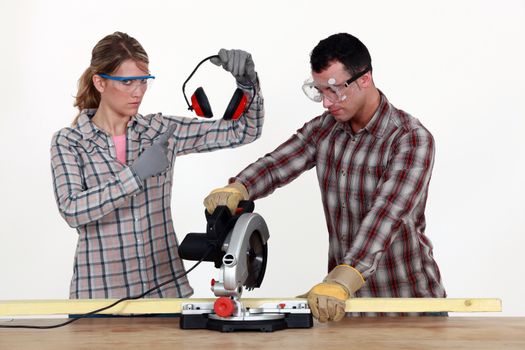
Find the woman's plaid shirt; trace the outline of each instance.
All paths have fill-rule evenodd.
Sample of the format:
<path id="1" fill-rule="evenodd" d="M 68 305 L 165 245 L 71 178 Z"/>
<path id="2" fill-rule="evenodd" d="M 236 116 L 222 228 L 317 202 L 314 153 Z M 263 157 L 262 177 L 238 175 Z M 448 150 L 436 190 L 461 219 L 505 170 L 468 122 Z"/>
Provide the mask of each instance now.
<path id="1" fill-rule="evenodd" d="M 252 142 L 260 136 L 262 130 L 264 115 L 262 96 L 258 92 L 249 110 L 238 121 L 208 120 L 165 116 L 158 114 L 132 116 L 127 127 L 127 165 L 118 162 L 112 137 L 91 122 L 95 110 L 83 110 L 76 126 L 60 130 L 53 136 L 51 146 L 51 162 L 55 196 L 60 213 L 70 226 L 77 229 L 78 237 L 70 294 L 70 298 L 117 298 L 137 295 L 184 272 L 182 261 L 178 256 L 178 242 L 174 231 L 170 209 L 173 171 L 175 156 L 197 152 L 205 152 L 238 146 Z M 142 182 L 129 166 L 146 149 L 172 124 L 177 124 L 174 136 L 169 139 L 169 154 L 170 166 L 166 172 Z M 149 297 L 188 297 L 193 291 L 185 276 L 150 294 Z"/>
<path id="2" fill-rule="evenodd" d="M 381 94 L 380 105 L 368 125 L 357 133 L 353 132 L 347 123 L 338 123 L 328 112 L 308 122 L 289 139 L 275 150 L 249 166 L 229 181 L 237 180 L 245 185 L 252 199 L 263 197 L 293 180 L 306 170 L 316 167 L 329 235 L 329 271 L 339 264 L 348 264 L 357 268 L 366 279 L 366 283 L 355 295 L 362 297 L 445 297 L 445 291 L 442 285 L 438 267 L 433 258 L 431 242 L 425 234 L 425 219 L 424 212 L 434 159 L 434 141 L 432 136 L 417 119 L 396 108 Z"/>

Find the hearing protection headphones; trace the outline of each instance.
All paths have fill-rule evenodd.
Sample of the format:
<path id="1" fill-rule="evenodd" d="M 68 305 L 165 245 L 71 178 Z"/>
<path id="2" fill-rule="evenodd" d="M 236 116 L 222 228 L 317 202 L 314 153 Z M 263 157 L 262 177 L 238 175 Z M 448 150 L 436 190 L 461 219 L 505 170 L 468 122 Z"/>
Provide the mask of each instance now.
<path id="1" fill-rule="evenodd" d="M 202 60 L 196 67 L 184 83 L 182 88 L 184 97 L 188 106 L 188 110 L 195 111 L 196 114 L 201 117 L 210 118 L 214 116 L 208 99 L 202 87 L 197 88 L 191 97 L 191 105 L 189 102 L 185 93 L 185 88 L 186 84 L 191 78 L 202 64 L 206 61 L 219 56 L 217 55 L 212 55 Z M 243 113 L 247 109 L 251 106 L 255 95 L 255 87 L 252 82 L 253 95 L 247 108 L 246 109 L 247 99 L 247 95 L 239 88 L 236 89 L 223 115 L 223 119 L 228 120 L 237 120 Z"/>

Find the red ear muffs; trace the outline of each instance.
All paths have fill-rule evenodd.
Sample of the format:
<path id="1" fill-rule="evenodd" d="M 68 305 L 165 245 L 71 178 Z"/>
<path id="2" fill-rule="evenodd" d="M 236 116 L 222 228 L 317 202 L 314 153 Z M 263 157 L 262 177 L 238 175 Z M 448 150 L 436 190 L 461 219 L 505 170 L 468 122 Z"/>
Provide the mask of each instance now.
<path id="1" fill-rule="evenodd" d="M 228 120 L 232 120 L 230 119 L 237 120 L 241 116 L 245 109 L 247 102 L 247 97 L 241 89 L 237 88 L 234 93 L 223 115 L 223 119 Z"/>
<path id="2" fill-rule="evenodd" d="M 209 118 L 213 117 L 213 113 L 208 99 L 202 87 L 197 88 L 191 98 L 191 106 L 185 93 L 185 86 L 198 69 L 204 62 L 213 58 L 220 58 L 216 55 L 213 55 L 201 60 L 183 84 L 182 91 L 185 99 L 188 106 L 188 110 L 194 110 L 198 116 Z M 237 88 L 234 93 L 224 113 L 223 119 L 228 120 L 238 120 L 246 108 L 247 102 L 247 96 L 241 89 Z M 254 83 L 250 82 L 252 86 L 253 94 L 248 107 L 249 108 L 256 94 Z"/>
<path id="3" fill-rule="evenodd" d="M 202 87 L 198 87 L 195 91 L 191 98 L 191 106 L 194 110 L 197 115 L 202 117 L 209 118 L 213 117 L 213 113 L 208 99 Z"/>

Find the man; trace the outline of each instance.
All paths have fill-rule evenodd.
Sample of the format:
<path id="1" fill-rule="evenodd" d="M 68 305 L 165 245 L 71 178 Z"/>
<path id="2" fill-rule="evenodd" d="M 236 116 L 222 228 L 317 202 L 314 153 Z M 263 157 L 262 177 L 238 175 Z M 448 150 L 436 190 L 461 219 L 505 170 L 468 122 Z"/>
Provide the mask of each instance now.
<path id="1" fill-rule="evenodd" d="M 289 139 L 272 152 L 250 165 L 230 181 L 228 186 L 212 191 L 203 203 L 211 213 L 217 205 L 228 205 L 232 211 L 240 200 L 261 198 L 293 180 L 306 170 L 316 167 L 329 235 L 329 273 L 322 282 L 314 286 L 306 295 L 313 314 L 319 321 L 340 320 L 344 315 L 345 300 L 350 297 L 446 297 L 438 267 L 432 256 L 432 244 L 425 234 L 425 219 L 424 212 L 434 158 L 434 139 L 417 119 L 394 107 L 374 84 L 370 54 L 364 44 L 352 35 L 339 33 L 322 40 L 311 53 L 312 78 L 303 87 L 306 95 L 316 102 L 322 102 L 327 111 L 308 122 Z"/>

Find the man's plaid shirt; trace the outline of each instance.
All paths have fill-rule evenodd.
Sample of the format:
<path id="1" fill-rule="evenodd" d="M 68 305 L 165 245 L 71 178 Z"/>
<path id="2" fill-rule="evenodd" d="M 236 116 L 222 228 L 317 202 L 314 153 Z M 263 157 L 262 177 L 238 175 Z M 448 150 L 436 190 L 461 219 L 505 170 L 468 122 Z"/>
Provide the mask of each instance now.
<path id="1" fill-rule="evenodd" d="M 262 96 L 258 92 L 249 110 L 237 121 L 209 120 L 164 116 L 160 114 L 134 115 L 127 125 L 127 161 L 125 165 L 118 161 L 111 136 L 90 121 L 96 110 L 83 110 L 76 126 L 60 130 L 53 136 L 51 146 L 51 162 L 55 196 L 60 213 L 70 226 L 77 229 L 78 237 L 70 294 L 70 298 L 118 298 L 137 295 L 184 272 L 182 261 L 178 256 L 178 242 L 174 231 L 170 208 L 173 172 L 173 166 L 176 155 L 210 151 L 238 146 L 252 142 L 259 137 L 262 131 L 264 113 Z M 173 136 L 169 138 L 169 154 L 170 166 L 167 171 L 142 182 L 129 166 L 172 124 L 178 125 Z M 167 285 L 147 296 L 154 297 L 188 297 L 193 291 L 185 277 Z"/>
<path id="2" fill-rule="evenodd" d="M 308 122 L 289 139 L 275 150 L 249 166 L 229 181 L 238 181 L 244 184 L 252 199 L 263 197 L 293 180 L 306 170 L 316 167 L 329 235 L 329 255 L 328 270 L 332 270 L 337 264 L 349 264 L 359 270 L 366 279 L 365 285 L 355 294 L 359 297 L 445 297 L 438 267 L 433 258 L 431 242 L 425 234 L 425 219 L 424 212 L 434 159 L 434 139 L 418 120 L 396 108 L 381 93 L 381 102 L 375 114 L 366 127 L 354 134 L 348 123 L 338 123 L 328 112 Z"/>

